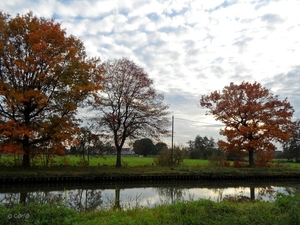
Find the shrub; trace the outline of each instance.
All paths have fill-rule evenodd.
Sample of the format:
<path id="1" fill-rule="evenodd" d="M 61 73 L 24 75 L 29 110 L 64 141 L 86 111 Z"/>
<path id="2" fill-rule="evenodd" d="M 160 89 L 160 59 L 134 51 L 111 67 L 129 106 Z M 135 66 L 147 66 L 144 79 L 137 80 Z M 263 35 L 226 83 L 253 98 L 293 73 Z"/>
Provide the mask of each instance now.
<path id="1" fill-rule="evenodd" d="M 247 165 L 248 164 L 244 162 L 240 162 L 236 159 L 235 158 L 233 165 L 235 167 L 246 167 Z"/>
<path id="2" fill-rule="evenodd" d="M 209 164 L 209 165 L 214 166 L 223 166 L 224 159 L 224 155 L 219 153 L 220 152 L 216 152 L 214 153 L 208 158 Z"/>
<path id="3" fill-rule="evenodd" d="M 221 165 L 226 167 L 230 167 L 230 162 L 223 159 L 222 161 L 221 159 Z"/>
<path id="4" fill-rule="evenodd" d="M 183 156 L 182 151 L 178 148 L 174 148 L 172 154 L 172 149 L 168 149 L 166 148 L 162 150 L 154 160 L 155 165 L 162 166 L 176 166 L 180 165 L 183 161 Z"/>
<path id="5" fill-rule="evenodd" d="M 279 193 L 278 192 L 275 202 L 275 207 L 276 205 L 279 209 L 279 211 L 281 211 L 285 212 L 285 216 L 286 216 L 285 220 L 286 224 L 299 224 L 300 220 L 300 194 L 297 193 L 292 195 L 287 195 Z"/>

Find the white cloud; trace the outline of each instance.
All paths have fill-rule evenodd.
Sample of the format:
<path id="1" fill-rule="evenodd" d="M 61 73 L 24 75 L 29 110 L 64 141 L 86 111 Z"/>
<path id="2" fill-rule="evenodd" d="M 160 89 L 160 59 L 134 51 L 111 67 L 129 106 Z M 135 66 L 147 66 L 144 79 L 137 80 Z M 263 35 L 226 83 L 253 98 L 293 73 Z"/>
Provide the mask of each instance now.
<path id="1" fill-rule="evenodd" d="M 154 0 L 100 0 L 76 0 L 72 1 L 54 0 L 41 1 L 26 0 L 0 1 L 0 9 L 13 15 L 17 13 L 24 14 L 31 10 L 36 16 L 53 17 L 62 24 L 68 33 L 80 37 L 83 41 L 90 56 L 99 56 L 104 60 L 110 58 L 128 57 L 146 69 L 153 80 L 156 88 L 165 94 L 166 100 L 175 116 L 193 121 L 200 121 L 202 125 L 193 124 L 177 121 L 177 141 L 182 143 L 194 139 L 197 134 L 212 136 L 216 139 L 220 138 L 217 127 L 210 127 L 218 123 L 211 117 L 204 116 L 204 110 L 197 107 L 200 96 L 215 90 L 220 90 L 231 82 L 254 81 L 260 82 L 282 97 L 288 97 L 294 106 L 296 111 L 295 115 L 300 116 L 300 106 L 298 102 L 300 78 L 299 68 L 300 48 L 300 15 L 298 11 L 300 4 L 299 0 L 279 1 L 250 1 L 238 0 L 234 1 L 214 0 L 204 1 L 182 0 L 168 0 L 164 1 Z"/>

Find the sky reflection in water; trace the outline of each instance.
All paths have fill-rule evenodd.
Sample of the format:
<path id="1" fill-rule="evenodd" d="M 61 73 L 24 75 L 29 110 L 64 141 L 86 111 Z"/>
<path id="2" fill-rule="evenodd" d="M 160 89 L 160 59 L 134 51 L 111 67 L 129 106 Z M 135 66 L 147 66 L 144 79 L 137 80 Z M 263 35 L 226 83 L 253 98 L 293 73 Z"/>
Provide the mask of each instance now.
<path id="1" fill-rule="evenodd" d="M 119 208 L 126 209 L 138 207 L 152 207 L 164 204 L 169 204 L 180 201 L 189 201 L 201 199 L 207 199 L 218 202 L 228 199 L 235 201 L 242 199 L 246 200 L 253 199 L 265 201 L 274 201 L 278 192 L 289 194 L 300 191 L 300 184 L 294 183 L 277 183 L 273 185 L 269 183 L 252 185 L 224 184 L 221 185 L 215 184 L 211 186 L 202 186 L 198 184 L 175 185 L 177 184 L 150 186 L 145 185 L 137 187 L 125 185 L 111 185 L 107 187 L 88 185 L 75 187 L 47 188 L 40 187 L 22 188 L 14 188 L 10 189 L 9 187 L 0 188 L 0 204 L 5 205 L 9 207 L 21 203 L 35 202 L 38 203 L 51 204 L 55 201 L 64 201 L 67 206 L 78 211 L 89 211 L 99 209 Z"/>

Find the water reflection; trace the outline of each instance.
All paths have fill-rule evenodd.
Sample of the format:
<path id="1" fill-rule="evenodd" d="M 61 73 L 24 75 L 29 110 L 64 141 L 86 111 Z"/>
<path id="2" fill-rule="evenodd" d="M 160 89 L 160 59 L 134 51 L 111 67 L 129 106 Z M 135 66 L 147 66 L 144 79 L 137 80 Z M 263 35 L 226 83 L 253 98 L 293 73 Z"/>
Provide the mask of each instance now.
<path id="1" fill-rule="evenodd" d="M 242 202 L 243 201 L 251 201 L 258 200 L 269 201 L 273 201 L 275 198 L 279 187 L 267 186 L 269 187 L 257 187 L 259 188 L 251 187 L 247 188 L 243 187 L 244 188 L 239 188 L 239 191 L 234 195 L 227 194 L 223 197 L 221 194 L 218 201 L 226 200 Z"/>
<path id="2" fill-rule="evenodd" d="M 156 188 L 156 191 L 159 197 L 160 201 L 161 202 L 167 204 L 172 204 L 176 202 L 185 201 L 184 196 L 186 196 L 186 189 L 185 189 L 178 187 L 163 187 L 161 188 Z"/>
<path id="3" fill-rule="evenodd" d="M 8 207 L 12 207 L 20 203 L 25 205 L 29 203 L 40 204 L 52 204 L 56 202 L 62 202 L 68 207 L 78 211 L 91 211 L 99 209 L 103 209 L 124 210 L 137 207 L 152 207 L 163 204 L 172 204 L 176 202 L 189 201 L 201 199 L 209 199 L 213 201 L 220 202 L 224 200 L 237 201 L 251 201 L 255 200 L 272 201 L 275 199 L 277 192 L 292 194 L 300 191 L 300 183 L 296 182 L 270 183 L 250 183 L 246 184 L 232 183 L 184 183 L 174 182 L 172 183 L 163 183 L 157 184 L 149 183 L 139 184 L 125 183 L 103 184 L 95 184 L 91 183 L 85 184 L 70 184 L 57 185 L 53 187 L 33 186 L 0 186 L 0 204 Z"/>
<path id="4" fill-rule="evenodd" d="M 120 210 L 122 209 L 120 201 L 120 189 L 121 188 L 117 187 L 115 189 L 115 200 L 113 206 L 113 210 Z"/>
<path id="5" fill-rule="evenodd" d="M 69 207 L 76 210 L 77 211 L 92 211 L 98 208 L 98 206 L 102 205 L 103 201 L 102 200 L 102 191 L 100 190 L 80 189 L 76 189 L 78 190 L 72 190 L 66 191 L 67 196 L 66 201 L 67 202 Z"/>

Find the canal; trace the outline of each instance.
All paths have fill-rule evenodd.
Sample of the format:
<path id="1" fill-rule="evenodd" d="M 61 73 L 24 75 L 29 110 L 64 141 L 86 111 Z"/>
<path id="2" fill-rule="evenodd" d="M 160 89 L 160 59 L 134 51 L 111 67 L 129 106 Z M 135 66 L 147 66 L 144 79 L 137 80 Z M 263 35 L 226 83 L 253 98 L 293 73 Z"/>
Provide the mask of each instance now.
<path id="1" fill-rule="evenodd" d="M 271 201 L 275 200 L 277 193 L 292 194 L 300 191 L 300 182 L 296 180 L 290 181 L 285 180 L 278 182 L 271 181 L 267 182 L 253 181 L 249 182 L 211 181 L 200 180 L 194 181 L 178 181 L 175 180 L 167 182 L 114 182 L 63 183 L 43 184 L 33 184 L 0 185 L 0 204 L 8 207 L 12 207 L 20 203 L 27 204 L 30 202 L 36 204 L 52 204 L 55 202 L 61 202 L 68 207 L 80 211 L 90 211 L 102 209 L 131 209 L 137 207 L 153 207 L 164 204 L 170 204 L 181 201 L 181 202 L 192 201 L 200 199 L 207 199 L 218 202 L 228 199 L 232 201 L 248 201 L 252 200 Z"/>

